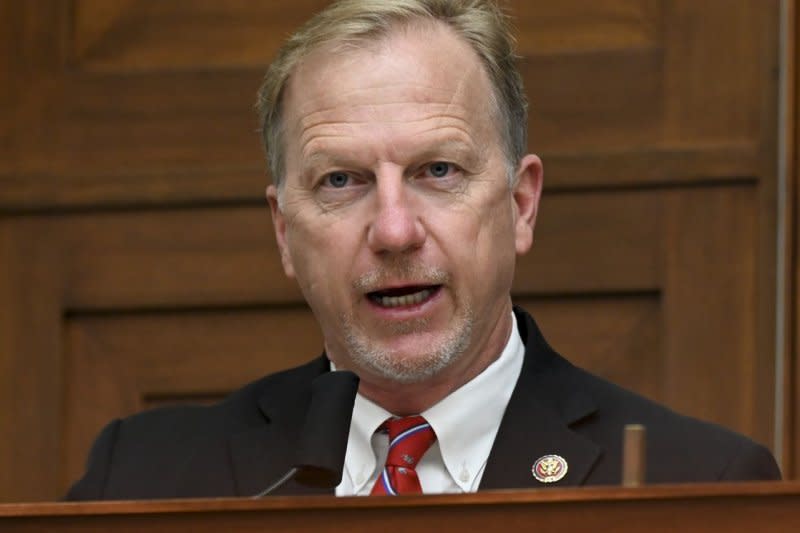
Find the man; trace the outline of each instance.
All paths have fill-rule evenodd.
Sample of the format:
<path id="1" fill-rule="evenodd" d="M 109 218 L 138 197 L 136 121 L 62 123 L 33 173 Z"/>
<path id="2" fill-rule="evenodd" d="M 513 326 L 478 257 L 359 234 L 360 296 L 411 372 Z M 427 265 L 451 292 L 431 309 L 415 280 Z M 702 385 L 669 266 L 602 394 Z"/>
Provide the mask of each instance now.
<path id="1" fill-rule="evenodd" d="M 256 381 L 213 407 L 163 409 L 109 424 L 95 443 L 86 476 L 70 490 L 69 499 L 252 495 L 288 471 L 308 404 L 310 381 L 333 368 L 351 370 L 361 377 L 338 495 L 420 492 L 468 492 L 480 489 L 610 484 L 620 482 L 622 427 L 628 423 L 643 423 L 649 430 L 647 482 L 674 482 L 780 478 L 776 464 L 767 449 L 724 429 L 685 418 L 575 368 L 549 348 L 528 313 L 512 307 L 510 293 L 516 256 L 530 250 L 542 183 L 542 163 L 536 155 L 526 155 L 526 105 L 503 15 L 488 1 L 409 0 L 394 2 L 357 0 L 338 3 L 317 16 L 291 38 L 267 73 L 258 101 L 274 184 L 266 189 L 284 269 L 298 283 L 322 330 L 326 353 L 310 364 Z M 288 484 L 282 494 L 309 492 L 297 484 Z"/>

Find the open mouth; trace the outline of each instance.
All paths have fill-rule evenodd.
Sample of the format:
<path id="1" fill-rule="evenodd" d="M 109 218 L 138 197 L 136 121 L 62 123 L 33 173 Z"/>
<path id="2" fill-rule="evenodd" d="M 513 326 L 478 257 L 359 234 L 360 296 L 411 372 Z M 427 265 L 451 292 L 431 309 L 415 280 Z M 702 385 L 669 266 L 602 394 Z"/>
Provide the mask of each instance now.
<path id="1" fill-rule="evenodd" d="M 413 286 L 401 287 L 371 292 L 367 294 L 370 301 L 383 308 L 389 308 L 406 307 L 420 304 L 431 298 L 441 287 L 441 285 L 432 285 L 430 286 Z"/>

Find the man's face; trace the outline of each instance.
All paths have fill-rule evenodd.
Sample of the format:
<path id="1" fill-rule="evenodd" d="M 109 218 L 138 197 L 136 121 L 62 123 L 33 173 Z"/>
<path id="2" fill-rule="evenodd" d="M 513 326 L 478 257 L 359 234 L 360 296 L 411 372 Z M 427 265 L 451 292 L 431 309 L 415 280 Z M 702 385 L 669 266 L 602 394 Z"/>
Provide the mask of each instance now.
<path id="1" fill-rule="evenodd" d="M 516 170 L 519 185 L 512 192 L 508 183 L 508 169 L 493 116 L 489 83 L 474 52 L 443 27 L 400 30 L 383 41 L 360 49 L 332 52 L 323 48 L 311 54 L 293 75 L 284 96 L 286 172 L 279 206 L 275 188 L 267 189 L 286 275 L 296 278 L 321 327 L 328 355 L 338 367 L 356 370 L 365 384 L 418 383 L 434 381 L 466 382 L 488 365 L 501 351 L 510 331 L 510 291 L 516 255 L 529 249 L 541 182 L 539 158 L 527 156 Z"/>

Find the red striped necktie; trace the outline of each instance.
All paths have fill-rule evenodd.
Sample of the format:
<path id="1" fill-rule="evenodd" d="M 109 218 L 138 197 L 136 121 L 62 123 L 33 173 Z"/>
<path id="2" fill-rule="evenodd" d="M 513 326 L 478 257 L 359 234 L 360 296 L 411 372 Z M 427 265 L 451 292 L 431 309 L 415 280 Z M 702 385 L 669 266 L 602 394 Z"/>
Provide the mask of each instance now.
<path id="1" fill-rule="evenodd" d="M 420 416 L 389 419 L 380 427 L 389 433 L 389 446 L 386 463 L 372 490 L 371 495 L 421 494 L 422 490 L 415 468 L 421 458 L 436 439 L 436 435 L 430 425 Z"/>

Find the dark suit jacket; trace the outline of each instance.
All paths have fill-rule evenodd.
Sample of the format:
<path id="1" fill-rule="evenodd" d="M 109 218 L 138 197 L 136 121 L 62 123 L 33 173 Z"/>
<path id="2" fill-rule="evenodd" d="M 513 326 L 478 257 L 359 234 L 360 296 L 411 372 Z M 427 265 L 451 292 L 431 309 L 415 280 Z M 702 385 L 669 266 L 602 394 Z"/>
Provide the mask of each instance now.
<path id="1" fill-rule="evenodd" d="M 521 375 L 505 412 L 480 485 L 480 490 L 504 488 L 539 488 L 620 483 L 623 427 L 630 423 L 644 424 L 647 429 L 647 483 L 734 480 L 779 479 L 779 469 L 768 450 L 744 437 L 717 426 L 685 417 L 575 367 L 550 349 L 530 315 L 519 309 L 515 309 L 526 352 Z M 329 369 L 325 356 L 300 367 L 271 375 L 242 388 L 218 404 L 207 407 L 180 407 L 159 409 L 112 422 L 101 433 L 91 450 L 86 475 L 71 488 L 66 499 L 111 499 L 240 496 L 255 495 L 288 470 L 309 401 L 311 380 Z M 560 482 L 543 485 L 530 474 L 537 457 L 556 453 L 568 461 L 568 473 Z M 275 494 L 308 494 L 321 491 L 290 482 Z"/>

